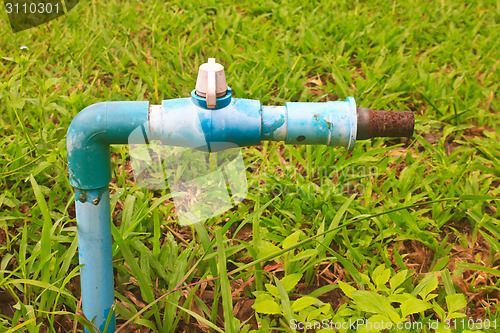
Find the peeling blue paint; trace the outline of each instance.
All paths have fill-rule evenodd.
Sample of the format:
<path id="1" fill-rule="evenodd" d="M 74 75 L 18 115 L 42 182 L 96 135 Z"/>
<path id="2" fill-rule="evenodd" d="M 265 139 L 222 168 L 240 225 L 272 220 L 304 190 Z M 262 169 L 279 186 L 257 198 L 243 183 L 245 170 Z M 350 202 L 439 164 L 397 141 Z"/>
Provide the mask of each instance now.
<path id="1" fill-rule="evenodd" d="M 262 106 L 262 140 L 279 141 L 284 141 L 286 137 L 286 132 L 287 128 L 286 123 L 287 112 L 286 107 L 282 106 Z"/>

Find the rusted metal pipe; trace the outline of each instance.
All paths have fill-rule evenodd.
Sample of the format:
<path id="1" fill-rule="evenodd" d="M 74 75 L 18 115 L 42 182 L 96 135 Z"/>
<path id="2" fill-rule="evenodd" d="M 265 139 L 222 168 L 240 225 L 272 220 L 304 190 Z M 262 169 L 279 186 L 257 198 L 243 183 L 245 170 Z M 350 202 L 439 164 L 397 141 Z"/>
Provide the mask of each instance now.
<path id="1" fill-rule="evenodd" d="M 413 135 L 414 123 L 414 114 L 410 111 L 384 111 L 372 110 L 367 108 L 357 107 L 357 133 L 356 140 L 362 140 L 377 137 L 410 137 Z"/>

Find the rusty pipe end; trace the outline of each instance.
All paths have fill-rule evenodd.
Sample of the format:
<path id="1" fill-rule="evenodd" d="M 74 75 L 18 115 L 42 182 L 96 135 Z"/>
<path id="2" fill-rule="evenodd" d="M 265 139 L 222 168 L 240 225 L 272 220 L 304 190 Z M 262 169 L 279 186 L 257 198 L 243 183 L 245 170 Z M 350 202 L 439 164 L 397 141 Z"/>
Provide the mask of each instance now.
<path id="1" fill-rule="evenodd" d="M 414 127 L 414 114 L 410 111 L 381 111 L 358 107 L 357 110 L 357 140 L 362 140 L 377 137 L 410 137 L 413 135 Z"/>

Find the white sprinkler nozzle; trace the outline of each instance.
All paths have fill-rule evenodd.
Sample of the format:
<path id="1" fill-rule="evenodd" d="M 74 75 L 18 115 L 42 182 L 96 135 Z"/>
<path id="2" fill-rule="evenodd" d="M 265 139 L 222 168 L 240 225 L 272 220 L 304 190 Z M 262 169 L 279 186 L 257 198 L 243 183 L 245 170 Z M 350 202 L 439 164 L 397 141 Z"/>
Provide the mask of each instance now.
<path id="1" fill-rule="evenodd" d="M 225 96 L 227 92 L 227 87 L 224 68 L 221 64 L 215 62 L 215 58 L 209 58 L 207 63 L 200 65 L 196 85 L 196 94 L 201 97 L 206 98 L 207 108 L 215 108 L 216 104 L 216 99 Z"/>

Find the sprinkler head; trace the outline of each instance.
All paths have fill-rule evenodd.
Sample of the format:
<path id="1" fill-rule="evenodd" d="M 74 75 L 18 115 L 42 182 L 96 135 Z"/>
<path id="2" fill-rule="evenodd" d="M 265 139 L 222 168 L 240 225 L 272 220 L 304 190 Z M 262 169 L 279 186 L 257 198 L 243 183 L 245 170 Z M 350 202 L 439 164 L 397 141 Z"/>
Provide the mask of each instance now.
<path id="1" fill-rule="evenodd" d="M 378 137 L 410 137 L 413 135 L 414 125 L 414 114 L 410 111 L 393 111 L 373 110 L 366 108 L 357 107 L 357 140 L 363 140 Z"/>

